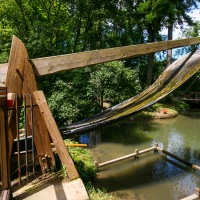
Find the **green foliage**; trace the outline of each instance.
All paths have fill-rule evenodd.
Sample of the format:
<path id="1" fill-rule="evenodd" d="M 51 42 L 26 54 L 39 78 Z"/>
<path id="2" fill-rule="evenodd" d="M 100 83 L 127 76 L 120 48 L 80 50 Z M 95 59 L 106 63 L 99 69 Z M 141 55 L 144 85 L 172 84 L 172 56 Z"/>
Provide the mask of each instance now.
<path id="1" fill-rule="evenodd" d="M 124 67 L 123 62 L 117 61 L 113 62 L 111 62 L 97 65 L 91 73 L 88 87 L 87 88 L 88 94 L 91 96 L 95 96 L 97 101 L 102 106 L 103 102 L 106 101 L 110 102 L 113 104 L 115 104 L 125 100 L 137 94 L 141 90 L 138 77 L 137 71 L 127 68 Z"/>
<path id="2" fill-rule="evenodd" d="M 181 112 L 186 111 L 190 109 L 189 105 L 185 102 L 183 101 L 173 100 L 172 104 L 171 102 L 171 107 L 175 109 L 176 111 Z"/>
<path id="3" fill-rule="evenodd" d="M 170 24 L 181 24 L 185 21 L 190 24 L 191 20 L 186 13 L 191 10 L 192 6 L 196 6 L 196 1 L 192 0 L 181 1 L 157 0 L 138 1 L 118 0 L 105 1 L 101 0 L 96 1 L 88 0 L 69 0 L 63 1 L 37 0 L 33 1 L 25 0 L 0 0 L 0 63 L 7 62 L 13 33 L 20 38 L 25 44 L 28 49 L 30 58 L 49 56 L 97 49 L 136 44 L 141 43 L 158 41 L 162 39 L 160 36 L 159 31 Z M 153 76 L 149 78 L 154 81 L 163 69 L 165 65 L 164 61 L 157 57 L 151 57 L 151 64 L 147 55 L 129 59 L 123 62 L 120 61 L 102 64 L 91 68 L 80 69 L 45 77 L 38 79 L 40 89 L 44 90 L 46 96 L 52 110 L 54 116 L 58 124 L 69 123 L 88 117 L 102 110 L 104 101 L 108 101 L 113 104 L 118 103 L 138 93 L 141 89 L 146 87 L 148 68 L 152 71 Z M 194 30 L 194 35 L 198 33 L 198 26 Z"/>
<path id="4" fill-rule="evenodd" d="M 101 200 L 118 200 L 118 198 L 113 196 L 114 195 L 106 193 L 106 191 L 107 190 L 103 189 L 102 190 L 98 188 L 96 190 L 94 187 L 91 183 L 88 183 L 86 186 L 86 188 L 88 192 L 90 199 L 91 200 L 98 200 L 96 199 Z"/>
<path id="5" fill-rule="evenodd" d="M 78 120 L 91 116 L 99 112 L 103 109 L 103 102 L 108 101 L 113 104 L 118 103 L 131 97 L 140 92 L 140 84 L 138 78 L 137 71 L 129 68 L 124 67 L 124 62 L 117 61 L 94 66 L 89 68 L 79 69 L 46 77 L 38 80 L 39 84 L 39 88 L 43 90 L 46 96 L 52 112 L 56 120 L 59 125 L 66 123 L 71 123 Z"/>
<path id="6" fill-rule="evenodd" d="M 91 182 L 95 179 L 96 175 L 96 170 L 93 159 L 91 155 L 89 150 L 79 147 L 68 147 L 68 149 L 73 160 L 75 164 L 77 170 L 80 176 L 85 183 Z M 65 140 L 65 143 L 68 144 L 76 144 L 76 142 L 72 142 L 71 140 Z"/>

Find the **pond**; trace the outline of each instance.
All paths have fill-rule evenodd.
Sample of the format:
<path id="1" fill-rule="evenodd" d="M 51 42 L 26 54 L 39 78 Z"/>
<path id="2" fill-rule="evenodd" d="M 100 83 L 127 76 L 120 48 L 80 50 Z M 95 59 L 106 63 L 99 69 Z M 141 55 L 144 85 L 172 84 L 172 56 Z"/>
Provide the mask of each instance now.
<path id="1" fill-rule="evenodd" d="M 129 154 L 134 153 L 135 149 L 143 150 L 153 146 L 156 142 L 162 148 L 188 161 L 200 166 L 200 113 L 195 112 L 182 115 L 173 119 L 147 121 L 143 120 L 137 121 L 133 121 L 127 120 L 117 124 L 108 127 L 100 131 L 85 134 L 80 136 L 79 141 L 83 143 L 87 143 L 91 149 L 94 159 L 99 163 L 101 163 L 115 158 Z M 138 160 L 131 159 L 102 168 L 98 173 L 98 177 L 95 184 L 97 187 L 106 188 L 106 192 L 113 193 L 121 199 L 155 200 L 159 199 L 166 200 L 183 198 L 193 194 L 196 187 L 200 187 L 200 172 L 196 171 L 174 159 L 161 153 L 150 152 L 140 156 Z"/>

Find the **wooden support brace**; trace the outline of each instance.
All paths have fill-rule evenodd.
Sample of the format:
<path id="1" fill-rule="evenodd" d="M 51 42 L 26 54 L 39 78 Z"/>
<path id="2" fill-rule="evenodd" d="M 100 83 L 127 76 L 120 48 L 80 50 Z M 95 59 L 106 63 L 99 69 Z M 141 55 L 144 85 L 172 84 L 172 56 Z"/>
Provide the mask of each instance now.
<path id="1" fill-rule="evenodd" d="M 42 113 L 43 117 L 45 123 L 51 138 L 55 146 L 62 163 L 64 167 L 66 167 L 67 172 L 70 179 L 75 179 L 79 177 L 78 173 L 76 169 L 68 151 L 65 145 L 61 135 L 55 121 L 53 117 L 46 101 L 46 99 L 42 91 L 37 91 L 33 92 L 33 95 L 41 113 Z"/>
<path id="2" fill-rule="evenodd" d="M 6 99 L 7 94 L 6 87 L 4 87 L 5 90 L 0 89 L 2 97 L 4 100 L 4 105 L 2 100 L 2 103 L 0 109 L 0 153 L 1 171 L 2 187 L 3 191 L 1 197 L 1 199 L 10 199 L 11 182 L 10 175 L 10 166 L 9 151 L 9 147 L 7 131 L 7 122 L 8 124 L 7 118 Z"/>
<path id="3" fill-rule="evenodd" d="M 30 109 L 27 109 L 27 131 L 28 135 L 31 135 L 31 130 L 34 129 L 34 141 L 38 155 L 40 155 L 39 160 L 42 171 L 44 173 L 50 169 L 51 167 L 55 165 L 55 161 L 50 142 L 50 139 L 47 128 L 45 124 L 41 113 L 38 107 L 37 106 L 33 108 L 33 122 L 31 122 L 31 116 Z M 34 91 L 38 91 L 37 86 L 37 85 L 32 67 L 28 60 L 29 59 L 25 59 L 24 75 L 23 79 L 24 81 L 23 83 L 22 94 L 26 96 L 27 103 L 29 106 L 30 102 L 30 95 L 31 93 L 31 96 Z M 33 98 L 33 104 L 35 104 L 35 100 Z"/>

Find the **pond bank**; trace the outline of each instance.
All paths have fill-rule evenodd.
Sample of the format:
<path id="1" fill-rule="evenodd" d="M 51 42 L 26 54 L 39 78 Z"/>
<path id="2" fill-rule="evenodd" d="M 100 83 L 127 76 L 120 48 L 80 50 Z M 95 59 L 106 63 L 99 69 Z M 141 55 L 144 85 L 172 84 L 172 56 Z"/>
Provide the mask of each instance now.
<path id="1" fill-rule="evenodd" d="M 130 118 L 132 120 L 138 119 L 142 120 L 146 120 L 163 119 L 168 119 L 177 117 L 179 114 L 179 113 L 184 111 L 189 110 L 189 105 L 183 102 L 179 101 L 173 101 L 172 103 L 168 104 L 160 103 L 156 103 L 150 107 L 144 110 L 137 113 Z"/>

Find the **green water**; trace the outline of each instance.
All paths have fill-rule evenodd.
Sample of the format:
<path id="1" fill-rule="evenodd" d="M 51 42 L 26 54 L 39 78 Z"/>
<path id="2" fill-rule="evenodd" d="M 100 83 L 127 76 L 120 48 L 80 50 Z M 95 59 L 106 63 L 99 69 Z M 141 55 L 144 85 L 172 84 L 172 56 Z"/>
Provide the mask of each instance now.
<path id="1" fill-rule="evenodd" d="M 86 142 L 90 145 L 94 159 L 100 163 L 112 159 L 132 153 L 137 149 L 142 150 L 151 147 L 156 143 L 162 148 L 171 152 L 188 161 L 200 166 L 200 113 L 190 113 L 190 116 L 183 115 L 174 119 L 150 121 L 125 121 L 116 125 L 108 127 L 100 132 L 94 132 L 84 136 L 81 136 L 80 141 L 83 142 L 87 138 Z M 108 193 L 113 193 L 121 199 L 155 200 L 160 199 L 166 200 L 175 199 L 180 199 L 193 194 L 196 187 L 200 187 L 200 172 L 190 168 L 185 165 L 166 155 L 150 152 L 144 155 L 141 155 L 139 159 L 135 160 L 132 159 L 103 168 L 98 173 L 98 177 L 96 181 L 96 186 L 106 188 Z"/>

